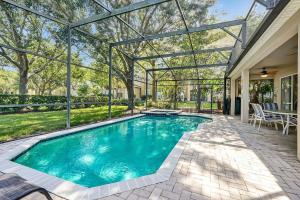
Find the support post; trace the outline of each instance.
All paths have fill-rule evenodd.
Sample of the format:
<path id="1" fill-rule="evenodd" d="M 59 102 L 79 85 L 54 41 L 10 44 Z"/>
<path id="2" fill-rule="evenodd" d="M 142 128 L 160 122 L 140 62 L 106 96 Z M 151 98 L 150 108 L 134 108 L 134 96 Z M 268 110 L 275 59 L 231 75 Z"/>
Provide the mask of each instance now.
<path id="1" fill-rule="evenodd" d="M 211 104 L 210 108 L 211 110 L 211 114 L 213 114 L 213 87 L 211 87 Z"/>
<path id="2" fill-rule="evenodd" d="M 241 101 L 241 121 L 245 123 L 248 123 L 249 117 L 249 71 L 250 70 L 246 69 L 242 71 L 241 78 L 241 88 L 242 86 L 241 93 L 242 96 Z"/>
<path id="3" fill-rule="evenodd" d="M 242 49 L 245 49 L 246 48 L 247 40 L 247 23 L 245 20 L 242 25 L 242 46 L 241 44 Z"/>
<path id="4" fill-rule="evenodd" d="M 299 102 L 300 96 L 300 75 L 299 77 L 300 73 L 300 53 L 299 49 L 300 45 L 300 22 L 298 25 L 298 63 L 297 61 L 298 65 L 298 83 L 297 87 L 298 93 L 297 91 L 298 95 L 298 100 Z M 298 115 L 297 122 L 297 157 L 299 161 L 300 159 L 300 118 Z M 297 106 L 297 113 L 299 116 L 300 112 L 300 106 L 298 102 Z"/>
<path id="5" fill-rule="evenodd" d="M 109 84 L 108 99 L 108 110 L 109 118 L 110 120 L 112 116 L 111 111 L 112 94 L 112 47 L 110 44 L 109 49 Z"/>
<path id="6" fill-rule="evenodd" d="M 155 80 L 155 91 L 154 92 L 156 93 L 151 95 L 155 95 L 156 99 L 156 102 L 154 103 L 158 102 L 157 91 L 158 93 L 158 80 Z M 156 105 L 157 105 L 157 104 L 156 103 Z"/>
<path id="7" fill-rule="evenodd" d="M 145 97 L 146 95 L 145 103 L 145 107 L 147 111 L 148 106 L 147 108 L 148 96 L 148 77 L 149 79 L 148 75 L 148 71 L 146 71 L 146 88 L 145 89 L 146 93 Z"/>
<path id="8" fill-rule="evenodd" d="M 67 114 L 66 127 L 67 129 L 71 127 L 71 122 L 70 124 L 71 118 L 70 120 L 71 104 L 71 50 L 72 44 L 71 40 L 72 35 L 70 27 L 68 25 L 67 41 L 68 45 L 67 54 L 67 78 L 66 82 L 67 92 Z"/>
<path id="9" fill-rule="evenodd" d="M 235 114 L 235 100 L 236 90 L 235 92 L 236 88 L 236 84 L 234 83 L 236 83 L 235 79 L 231 78 L 230 83 L 230 115 L 234 116 Z"/>
<path id="10" fill-rule="evenodd" d="M 201 87 L 198 81 L 197 88 L 197 112 L 200 113 L 201 107 Z"/>
<path id="11" fill-rule="evenodd" d="M 224 116 L 225 114 L 229 114 L 227 112 L 227 106 L 228 106 L 226 102 L 227 98 L 226 100 L 227 94 L 227 79 L 228 78 L 224 77 L 224 85 L 223 90 L 224 88 L 223 93 L 223 112 Z"/>
<path id="12" fill-rule="evenodd" d="M 178 109 L 177 108 L 177 97 L 178 83 L 179 82 L 175 81 L 174 90 L 174 110 Z"/>
<path id="13" fill-rule="evenodd" d="M 132 99 L 131 100 L 132 107 L 131 109 L 131 113 L 133 116 L 134 112 L 134 106 L 135 108 L 134 99 L 134 61 L 132 58 L 131 65 L 131 87 L 132 87 L 131 89 L 133 93 L 132 95 L 133 95 Z"/>

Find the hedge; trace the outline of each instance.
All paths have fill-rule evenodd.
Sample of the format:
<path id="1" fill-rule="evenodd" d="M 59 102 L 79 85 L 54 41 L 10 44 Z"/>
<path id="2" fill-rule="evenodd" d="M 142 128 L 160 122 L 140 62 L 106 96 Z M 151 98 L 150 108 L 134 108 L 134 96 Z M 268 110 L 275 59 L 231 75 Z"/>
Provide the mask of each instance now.
<path id="1" fill-rule="evenodd" d="M 6 95 L 0 94 L 0 105 L 7 105 L 38 104 L 44 104 L 42 105 L 26 106 L 4 107 L 0 107 L 0 113 L 14 113 L 18 112 L 39 111 L 48 111 L 61 110 L 66 109 L 66 104 L 67 100 L 65 96 L 52 96 L 30 95 Z M 86 108 L 95 106 L 108 105 L 108 96 L 104 95 L 100 96 L 80 97 L 74 97 L 76 96 L 71 97 L 71 102 L 72 108 Z M 120 105 L 127 105 L 128 100 L 124 99 L 113 99 L 111 104 Z M 141 100 L 136 100 L 136 105 L 140 105 L 142 104 Z M 47 105 L 49 104 L 57 104 L 55 105 Z"/>

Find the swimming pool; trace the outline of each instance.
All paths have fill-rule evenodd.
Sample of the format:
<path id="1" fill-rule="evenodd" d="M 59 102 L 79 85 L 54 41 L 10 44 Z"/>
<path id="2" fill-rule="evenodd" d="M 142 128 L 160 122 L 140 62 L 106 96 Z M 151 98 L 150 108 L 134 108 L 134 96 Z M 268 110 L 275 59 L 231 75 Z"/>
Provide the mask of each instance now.
<path id="1" fill-rule="evenodd" d="M 155 173 L 182 136 L 185 132 L 195 130 L 199 124 L 209 120 L 205 118 L 190 116 L 166 116 L 162 117 L 156 116 L 145 116 L 128 120 L 84 131 L 61 137 L 45 140 L 38 143 L 14 159 L 13 161 L 26 166 L 43 172 L 75 183 L 87 187 L 93 187 L 121 181 L 143 176 Z"/>

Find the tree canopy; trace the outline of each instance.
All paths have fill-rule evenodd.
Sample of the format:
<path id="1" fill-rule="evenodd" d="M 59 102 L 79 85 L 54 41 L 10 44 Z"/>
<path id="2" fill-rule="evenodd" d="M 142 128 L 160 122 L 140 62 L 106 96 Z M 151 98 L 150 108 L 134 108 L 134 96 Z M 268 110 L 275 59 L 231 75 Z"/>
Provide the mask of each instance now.
<path id="1" fill-rule="evenodd" d="M 0 35 L 0 43 L 20 49 L 25 49 L 45 57 L 34 56 L 27 52 L 0 47 L 0 65 L 4 69 L 0 72 L 6 76 L 11 73 L 15 75 L 10 78 L 17 79 L 6 83 L 11 84 L 18 82 L 18 94 L 26 94 L 30 91 L 36 94 L 47 95 L 65 92 L 66 72 L 66 47 L 66 26 L 46 19 L 0 1 L 0 26 L 2 31 Z M 77 30 L 72 30 L 72 87 L 74 95 L 94 95 L 107 89 L 108 85 L 107 77 L 108 65 L 108 51 L 109 43 L 127 40 L 145 35 L 157 34 L 186 28 L 175 2 L 171 1 L 162 4 L 128 13 L 101 21 L 82 26 L 80 29 L 90 33 L 93 37 L 85 35 Z M 132 72 L 130 56 L 147 56 L 159 53 L 170 53 L 178 51 L 188 51 L 192 49 L 203 49 L 216 46 L 218 42 L 228 36 L 223 31 L 203 31 L 198 33 L 155 40 L 119 46 L 113 50 L 113 58 L 114 84 L 127 89 L 128 99 L 135 98 L 131 77 Z M 134 0 L 106 0 L 105 9 L 92 0 L 88 1 L 76 0 L 67 1 L 63 0 L 44 1 L 36 0 L 20 0 L 19 3 L 67 22 L 73 22 L 86 17 L 101 13 L 105 13 L 112 9 L 120 8 L 135 2 Z M 215 22 L 217 17 L 207 11 L 216 3 L 216 0 L 195 1 L 187 0 L 179 1 L 189 28 Z M 218 53 L 203 54 L 170 58 L 149 60 L 139 62 L 146 68 L 155 68 L 173 66 L 185 66 L 199 64 L 211 64 L 225 59 Z M 225 69 L 213 69 L 202 69 L 178 70 L 170 72 L 155 72 L 152 76 L 157 78 L 168 79 L 172 78 L 181 79 L 189 77 L 208 78 L 223 78 Z M 134 73 L 137 79 L 145 80 L 144 68 L 136 64 Z M 95 70 L 84 69 L 77 66 L 87 65 Z M 14 69 L 9 71 L 5 70 L 7 68 Z M 134 28 L 131 28 L 125 24 L 129 24 Z M 1 88 L 2 92 L 8 89 Z M 128 104 L 130 108 L 134 105 Z M 48 59 L 50 57 L 55 59 Z"/>

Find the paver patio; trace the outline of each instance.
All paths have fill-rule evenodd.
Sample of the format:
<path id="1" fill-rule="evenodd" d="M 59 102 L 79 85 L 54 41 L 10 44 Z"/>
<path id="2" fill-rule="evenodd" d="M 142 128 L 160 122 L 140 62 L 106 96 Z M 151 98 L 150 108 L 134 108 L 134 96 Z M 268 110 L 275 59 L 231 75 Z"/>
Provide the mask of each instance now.
<path id="1" fill-rule="evenodd" d="M 253 127 L 248 124 L 241 123 L 238 119 L 228 116 L 218 116 L 216 115 L 213 122 L 203 125 L 199 132 L 192 134 L 178 163 L 169 181 L 141 188 L 104 198 L 105 199 L 116 200 L 129 199 L 127 200 L 158 199 L 179 199 L 183 200 L 188 199 L 295 199 L 300 199 L 300 163 L 296 158 L 296 137 L 295 132 L 287 136 L 283 136 L 278 132 L 264 127 L 259 134 Z M 0 154 L 4 153 L 8 150 L 21 143 L 23 141 L 17 141 L 0 145 Z M 41 200 L 44 198 L 37 193 L 25 199 L 32 199 Z M 63 199 L 54 195 L 52 195 L 55 200 Z"/>

